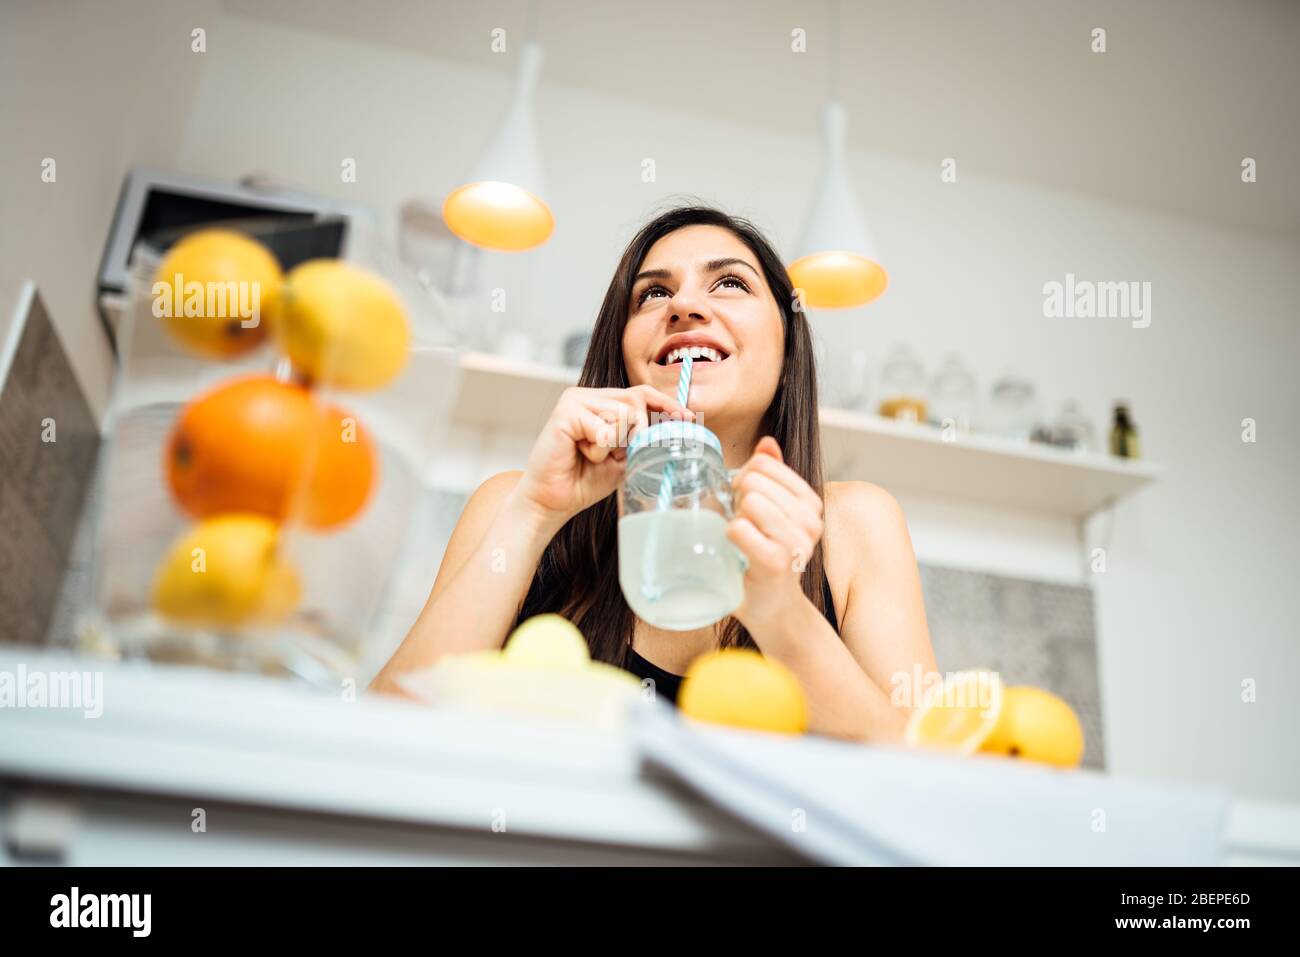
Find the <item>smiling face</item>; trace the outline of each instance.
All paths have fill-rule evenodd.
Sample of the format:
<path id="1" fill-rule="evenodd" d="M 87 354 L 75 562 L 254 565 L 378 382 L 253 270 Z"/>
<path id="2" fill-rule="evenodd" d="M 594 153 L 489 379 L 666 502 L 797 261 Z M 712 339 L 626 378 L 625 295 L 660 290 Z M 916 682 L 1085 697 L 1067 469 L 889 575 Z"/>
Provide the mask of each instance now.
<path id="1" fill-rule="evenodd" d="M 694 358 L 688 407 L 700 414 L 702 423 L 713 429 L 756 427 L 774 397 L 784 362 L 784 331 L 780 309 L 765 279 L 757 257 L 741 239 L 724 227 L 694 224 L 670 233 L 651 245 L 633 283 L 622 342 L 623 356 L 630 385 L 648 384 L 674 397 L 685 349 Z"/>

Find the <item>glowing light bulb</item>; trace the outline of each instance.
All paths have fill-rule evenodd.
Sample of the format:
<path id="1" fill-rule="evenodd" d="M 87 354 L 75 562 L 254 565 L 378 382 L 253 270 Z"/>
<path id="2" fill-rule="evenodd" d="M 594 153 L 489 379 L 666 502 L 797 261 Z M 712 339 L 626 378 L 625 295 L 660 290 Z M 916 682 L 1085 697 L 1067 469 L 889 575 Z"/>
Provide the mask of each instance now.
<path id="1" fill-rule="evenodd" d="M 443 205 L 443 216 L 448 226 L 457 236 L 477 246 L 504 251 L 517 251 L 529 249 L 542 244 L 554 230 L 554 216 L 545 202 L 522 187 L 496 180 L 465 184 L 448 195 Z"/>
<path id="2" fill-rule="evenodd" d="M 844 251 L 828 251 L 803 256 L 790 265 L 789 272 L 794 288 L 803 290 L 803 301 L 806 306 L 814 308 L 847 308 L 866 304 L 879 297 L 888 286 L 888 274 L 880 264 L 864 256 Z"/>

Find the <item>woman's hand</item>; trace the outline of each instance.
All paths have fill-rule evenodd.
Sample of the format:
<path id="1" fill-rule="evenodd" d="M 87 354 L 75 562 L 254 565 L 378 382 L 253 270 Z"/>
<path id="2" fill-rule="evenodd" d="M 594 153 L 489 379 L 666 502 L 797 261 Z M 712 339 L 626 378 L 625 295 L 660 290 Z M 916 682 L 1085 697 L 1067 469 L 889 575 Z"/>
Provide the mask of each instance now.
<path id="1" fill-rule="evenodd" d="M 573 387 L 566 389 L 535 443 L 522 476 L 511 494 L 540 517 L 545 524 L 557 529 L 571 517 L 608 496 L 617 486 L 626 458 L 626 439 L 637 429 L 647 426 L 651 411 L 693 420 L 696 414 L 647 384 L 623 389 Z"/>
<path id="2" fill-rule="evenodd" d="M 728 524 L 727 536 L 750 561 L 745 577 L 745 598 L 734 614 L 753 633 L 757 624 L 797 609 L 807 599 L 802 590 L 801 575 L 823 533 L 823 500 L 802 477 L 785 464 L 779 445 L 771 436 L 764 436 L 757 445 L 754 453 L 732 480 L 738 496 L 735 518 Z"/>

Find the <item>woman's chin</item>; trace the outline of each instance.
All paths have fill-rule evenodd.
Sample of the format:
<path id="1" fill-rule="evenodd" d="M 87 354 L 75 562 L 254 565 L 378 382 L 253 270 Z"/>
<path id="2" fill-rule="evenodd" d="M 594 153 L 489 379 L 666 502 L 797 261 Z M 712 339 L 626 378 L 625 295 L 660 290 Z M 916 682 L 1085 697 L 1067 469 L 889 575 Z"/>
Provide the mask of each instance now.
<path id="1" fill-rule="evenodd" d="M 739 402 L 731 371 L 721 364 L 703 363 L 698 362 L 693 365 L 692 378 L 687 406 L 697 414 L 697 420 L 706 425 L 710 417 L 719 416 L 743 403 Z M 676 398 L 676 391 L 682 365 L 675 364 L 670 366 L 653 366 L 650 375 L 650 384 L 666 395 Z"/>
<path id="2" fill-rule="evenodd" d="M 700 387 L 698 391 L 693 385 L 687 405 L 696 415 L 696 422 L 707 427 L 710 422 L 722 416 L 725 410 L 731 407 L 734 403 L 728 402 L 726 393 L 716 388 Z"/>

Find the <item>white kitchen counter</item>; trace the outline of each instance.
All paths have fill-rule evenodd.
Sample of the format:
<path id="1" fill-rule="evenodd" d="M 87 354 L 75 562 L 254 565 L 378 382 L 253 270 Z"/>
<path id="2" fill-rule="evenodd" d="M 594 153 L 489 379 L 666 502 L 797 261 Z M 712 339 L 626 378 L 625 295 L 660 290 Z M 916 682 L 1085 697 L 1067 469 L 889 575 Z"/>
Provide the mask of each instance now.
<path id="1" fill-rule="evenodd" d="M 0 861 L 24 861 L 49 844 L 70 864 L 424 863 L 802 863 L 797 843 L 771 838 L 655 767 L 644 765 L 636 737 L 627 730 L 600 730 L 558 721 L 445 711 L 364 695 L 351 703 L 283 682 L 190 669 L 104 662 L 0 645 L 0 673 L 100 670 L 103 675 L 103 715 L 94 719 L 70 708 L 0 708 L 0 825 L 7 837 Z M 1300 863 L 1300 812 L 1295 807 L 1235 802 L 1227 837 L 1227 863 Z M 204 809 L 206 832 L 193 830 L 194 809 Z"/>

